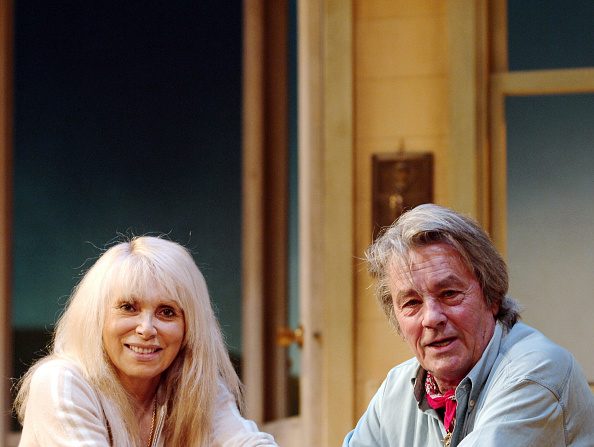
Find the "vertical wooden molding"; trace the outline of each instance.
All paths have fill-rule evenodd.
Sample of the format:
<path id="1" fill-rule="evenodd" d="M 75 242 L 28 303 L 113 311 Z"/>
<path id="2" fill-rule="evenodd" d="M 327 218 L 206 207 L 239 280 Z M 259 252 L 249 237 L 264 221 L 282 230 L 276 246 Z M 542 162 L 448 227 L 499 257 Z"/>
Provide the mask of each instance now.
<path id="1" fill-rule="evenodd" d="M 479 176 L 477 162 L 477 125 L 476 116 L 477 94 L 477 73 L 476 69 L 477 59 L 477 2 L 473 0 L 448 0 L 447 7 L 448 50 L 450 63 L 449 72 L 449 88 L 450 94 L 449 127 L 450 131 L 448 157 L 448 172 L 456 173 L 449 176 L 448 185 L 448 205 L 461 212 L 476 216 L 478 209 L 478 186 Z"/>
<path id="2" fill-rule="evenodd" d="M 302 445 L 311 446 L 320 445 L 323 415 L 319 397 L 324 395 L 319 375 L 322 371 L 323 355 L 321 334 L 323 329 L 324 274 L 323 267 L 323 201 L 325 196 L 323 177 L 323 133 L 322 72 L 323 54 L 322 50 L 323 2 L 312 0 L 303 0 L 298 2 L 298 135 L 299 167 L 299 228 L 300 236 L 299 249 L 300 309 L 304 331 L 304 346 L 302 351 L 301 402 L 303 426 L 303 434 Z"/>
<path id="3" fill-rule="evenodd" d="M 508 37 L 507 14 L 507 0 L 489 0 L 488 7 L 490 35 L 490 64 L 492 73 L 502 73 L 508 71 Z"/>
<path id="4" fill-rule="evenodd" d="M 349 0 L 326 0 L 322 2 L 305 0 L 299 3 L 299 83 L 300 229 L 301 234 L 300 261 L 301 310 L 304 320 L 305 338 L 302 362 L 304 374 L 302 378 L 302 415 L 305 433 L 303 445 L 338 446 L 352 424 L 354 411 L 353 302 L 353 179 L 352 6 Z"/>
<path id="5" fill-rule="evenodd" d="M 12 179 L 13 108 L 13 36 L 12 31 L 13 3 L 9 0 L 0 0 L 0 183 L 0 323 L 0 369 L 2 376 L 2 381 L 0 387 L 0 401 L 3 410 L 0 417 L 0 442 L 4 445 L 9 434 L 10 396 L 10 383 L 8 379 L 12 375 L 11 360 L 11 305 L 11 242 L 12 194 L 13 190 Z"/>
<path id="6" fill-rule="evenodd" d="M 353 162 L 354 158 L 353 117 L 353 48 L 352 41 L 353 29 L 352 2 L 348 0 L 326 0 L 324 14 L 324 67 L 323 71 L 324 137 L 324 220 L 322 224 L 324 229 L 324 326 L 324 366 L 323 370 L 324 404 L 323 420 L 328 422 L 323 429 L 321 446 L 340 446 L 345 435 L 352 427 L 355 406 L 354 351 L 354 177 Z"/>
<path id="7" fill-rule="evenodd" d="M 488 162 L 489 178 L 489 214 L 488 229 L 500 253 L 506 258 L 507 248 L 507 180 L 506 150 L 505 103 L 505 94 L 497 78 L 501 75 L 505 76 L 509 69 L 508 52 L 507 0 L 494 0 L 488 2 L 489 7 L 488 12 L 489 18 L 490 40 L 489 44 L 490 52 L 489 109 L 489 131 L 490 150 Z"/>
<path id="8" fill-rule="evenodd" d="M 489 104 L 488 100 L 489 72 L 489 13 L 487 0 L 449 0 L 447 4 L 447 14 L 450 64 L 449 71 L 450 102 L 449 125 L 450 130 L 448 163 L 450 172 L 457 173 L 449 177 L 449 204 L 457 210 L 474 216 L 488 229 L 490 221 L 490 183 Z"/>
<path id="9" fill-rule="evenodd" d="M 243 370 L 249 416 L 260 423 L 286 418 L 288 410 L 287 372 L 287 349 L 276 345 L 276 331 L 287 324 L 287 215 L 284 211 L 288 208 L 288 108 L 287 43 L 288 5 L 286 0 L 244 0 L 243 111 L 243 249 L 242 260 L 243 286 Z"/>
<path id="10" fill-rule="evenodd" d="M 287 326 L 288 304 L 288 165 L 288 55 L 287 49 L 288 7 L 287 0 L 265 1 L 264 36 L 264 123 L 264 163 L 265 191 L 262 197 L 265 216 L 264 266 L 265 310 L 265 364 L 261 370 L 265 378 L 265 421 L 286 418 L 288 411 L 288 366 L 287 349 L 276 344 L 277 329 Z"/>
<path id="11" fill-rule="evenodd" d="M 498 76 L 492 76 L 490 86 L 490 123 L 489 131 L 492 150 L 490 160 L 491 196 L 490 211 L 491 219 L 489 230 L 495 245 L 504 258 L 507 259 L 507 171 L 506 136 L 505 105 L 505 95 Z"/>
<path id="12" fill-rule="evenodd" d="M 476 218 L 486 229 L 490 231 L 491 217 L 491 203 L 490 176 L 491 172 L 490 165 L 490 152 L 491 148 L 489 136 L 489 91 L 490 65 L 489 24 L 489 9 L 488 0 L 477 0 L 476 21 L 475 29 L 476 35 L 476 62 L 475 66 L 476 72 L 476 100 L 475 113 L 477 168 L 477 201 Z"/>
<path id="13" fill-rule="evenodd" d="M 263 307 L 264 300 L 263 271 L 263 254 L 262 249 L 264 237 L 263 230 L 264 213 L 262 199 L 264 192 L 264 113 L 263 84 L 264 0 L 244 0 L 243 7 L 244 16 L 243 45 L 243 102 L 242 143 L 243 147 L 242 182 L 243 193 L 242 210 L 242 308 L 243 381 L 245 386 L 245 395 L 247 416 L 261 425 L 264 418 L 264 380 L 262 371 L 265 366 L 264 358 Z"/>

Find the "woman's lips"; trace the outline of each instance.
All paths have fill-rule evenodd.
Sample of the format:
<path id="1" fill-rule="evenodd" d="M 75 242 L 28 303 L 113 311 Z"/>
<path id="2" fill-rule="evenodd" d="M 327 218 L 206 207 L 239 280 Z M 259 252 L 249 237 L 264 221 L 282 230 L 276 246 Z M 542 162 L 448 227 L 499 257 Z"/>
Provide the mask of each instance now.
<path id="1" fill-rule="evenodd" d="M 132 345 L 127 344 L 126 347 L 127 347 L 132 351 L 137 354 L 146 355 L 151 354 L 153 354 L 162 348 L 155 346 L 148 347 L 144 347 Z"/>

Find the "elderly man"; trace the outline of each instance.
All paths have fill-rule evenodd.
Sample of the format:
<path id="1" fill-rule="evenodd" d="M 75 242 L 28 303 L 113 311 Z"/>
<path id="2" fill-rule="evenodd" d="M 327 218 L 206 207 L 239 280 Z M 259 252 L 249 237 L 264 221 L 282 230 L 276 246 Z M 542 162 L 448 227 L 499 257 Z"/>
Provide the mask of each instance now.
<path id="1" fill-rule="evenodd" d="M 448 209 L 429 204 L 420 206 L 404 214 L 373 243 L 366 253 L 370 271 L 376 276 L 378 300 L 390 321 L 413 351 L 415 358 L 400 364 L 391 370 L 356 427 L 345 439 L 343 447 L 520 446 L 594 446 L 594 398 L 581 369 L 572 355 L 534 329 L 520 322 L 517 303 L 507 296 L 508 278 L 506 266 L 487 235 L 475 222 Z"/>

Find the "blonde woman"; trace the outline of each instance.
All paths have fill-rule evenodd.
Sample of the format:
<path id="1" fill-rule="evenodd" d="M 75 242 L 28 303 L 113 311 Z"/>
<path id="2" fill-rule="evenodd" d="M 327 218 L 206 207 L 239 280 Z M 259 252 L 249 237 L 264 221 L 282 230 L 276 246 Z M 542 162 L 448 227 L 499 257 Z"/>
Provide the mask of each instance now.
<path id="1" fill-rule="evenodd" d="M 272 437 L 259 431 L 254 423 L 243 418 L 237 409 L 242 397 L 240 382 L 231 364 L 211 304 L 205 280 L 187 250 L 178 244 L 161 238 L 142 236 L 113 246 L 104 253 L 85 275 L 74 291 L 63 315 L 57 325 L 50 354 L 34 365 L 22 379 L 15 406 L 23 427 L 20 446 L 154 446 L 225 446 L 258 447 L 277 446 Z"/>

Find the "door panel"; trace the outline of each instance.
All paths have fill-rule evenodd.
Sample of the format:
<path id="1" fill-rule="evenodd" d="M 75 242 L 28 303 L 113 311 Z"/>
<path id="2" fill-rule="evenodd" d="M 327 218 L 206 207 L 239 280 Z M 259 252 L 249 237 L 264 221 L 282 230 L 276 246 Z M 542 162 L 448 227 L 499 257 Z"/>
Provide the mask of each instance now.
<path id="1" fill-rule="evenodd" d="M 296 122 L 298 144 L 296 152 L 297 174 L 289 184 L 297 186 L 297 212 L 288 219 L 289 236 L 294 236 L 291 229 L 298 227 L 296 240 L 289 237 L 288 261 L 272 263 L 266 253 L 270 246 L 287 243 L 287 239 L 272 237 L 267 211 L 271 204 L 272 191 L 267 188 L 267 178 L 272 168 L 274 176 L 288 175 L 281 165 L 271 168 L 270 151 L 289 150 L 278 141 L 271 146 L 271 137 L 283 124 L 274 125 L 280 113 L 291 113 L 291 107 L 271 106 L 273 98 L 280 99 L 273 93 L 287 57 L 271 49 L 284 37 L 270 33 L 283 28 L 269 23 L 272 17 L 281 22 L 288 17 L 268 8 L 280 8 L 284 1 L 270 0 L 246 0 L 244 20 L 244 193 L 243 298 L 244 383 L 246 391 L 247 415 L 259 422 L 264 430 L 271 432 L 281 446 L 337 446 L 353 424 L 353 391 L 354 370 L 352 336 L 353 296 L 353 176 L 351 2 L 330 0 L 320 2 L 301 0 L 287 3 L 296 7 L 297 101 L 297 119 L 293 121 L 285 116 L 286 122 Z M 276 350 L 265 337 L 264 328 L 268 319 L 278 319 L 266 304 L 271 298 L 266 296 L 266 277 L 280 268 L 284 270 L 290 265 L 288 295 L 299 300 L 291 300 L 288 309 L 291 330 L 302 326 L 303 347 L 299 350 L 299 412 L 295 415 L 290 407 L 287 417 L 270 417 L 269 402 L 278 388 L 266 380 L 270 366 L 270 352 Z M 292 194 L 287 205 L 292 213 Z M 290 355 L 291 365 L 295 367 L 295 357 Z M 283 213 L 287 208 L 277 207 L 276 211 Z"/>

